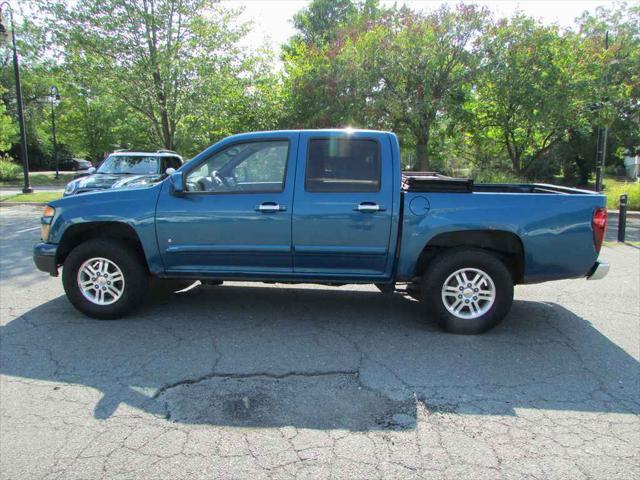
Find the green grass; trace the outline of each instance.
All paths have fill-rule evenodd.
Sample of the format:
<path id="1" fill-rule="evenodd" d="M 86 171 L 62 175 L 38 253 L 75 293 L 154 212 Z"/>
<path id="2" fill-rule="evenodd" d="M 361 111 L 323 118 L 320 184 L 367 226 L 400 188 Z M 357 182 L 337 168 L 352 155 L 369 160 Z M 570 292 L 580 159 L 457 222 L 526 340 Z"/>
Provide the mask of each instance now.
<path id="1" fill-rule="evenodd" d="M 621 194 L 626 193 L 628 194 L 628 210 L 640 210 L 640 182 L 628 182 L 630 183 L 616 181 L 605 177 L 604 183 L 605 187 L 604 192 L 607 197 L 607 207 L 611 209 L 619 209 L 619 198 Z"/>
<path id="2" fill-rule="evenodd" d="M 64 186 L 73 179 L 74 175 L 73 173 L 61 173 L 58 179 L 55 179 L 55 173 L 46 173 L 36 172 L 29 175 L 31 186 L 38 186 Z M 21 171 L 19 177 L 9 180 L 0 180 L 0 186 L 23 186 L 23 177 Z"/>
<path id="3" fill-rule="evenodd" d="M 58 199 L 62 197 L 62 192 L 35 192 L 30 194 L 22 194 L 22 193 L 11 195 L 7 195 L 0 197 L 0 202 L 16 202 L 39 203 L 46 203 Z"/>
<path id="4" fill-rule="evenodd" d="M 638 247 L 640 247 L 640 241 L 628 241 L 624 242 L 610 241 L 604 241 L 603 244 L 604 245 L 608 247 L 616 247 L 620 246 L 627 245 Z"/>

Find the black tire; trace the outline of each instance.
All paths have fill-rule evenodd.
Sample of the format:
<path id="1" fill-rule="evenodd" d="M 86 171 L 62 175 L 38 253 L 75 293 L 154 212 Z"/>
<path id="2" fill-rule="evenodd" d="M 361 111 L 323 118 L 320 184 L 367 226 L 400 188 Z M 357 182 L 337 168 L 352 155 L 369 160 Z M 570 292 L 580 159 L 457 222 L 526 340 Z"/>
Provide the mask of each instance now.
<path id="1" fill-rule="evenodd" d="M 482 333 L 492 328 L 502 321 L 509 311 L 513 301 L 513 279 L 509 270 L 500 259 L 488 252 L 480 249 L 453 249 L 436 257 L 427 267 L 423 276 L 421 289 L 423 308 L 434 315 L 437 322 L 446 332 L 469 335 Z M 446 281 L 452 274 L 461 269 L 475 269 L 484 272 L 492 280 L 495 291 L 495 297 L 492 305 L 487 301 L 481 300 L 481 307 L 489 307 L 485 313 L 475 318 L 461 318 L 450 312 L 445 304 L 442 291 Z M 471 314 L 471 306 L 463 306 L 460 315 Z M 449 301 L 453 303 L 457 301 L 455 297 Z"/>
<path id="2" fill-rule="evenodd" d="M 149 276 L 143 261 L 135 250 L 123 241 L 105 239 L 94 239 L 80 244 L 70 252 L 64 262 L 62 276 L 63 284 L 67 297 L 76 309 L 90 317 L 103 320 L 120 318 L 129 313 L 141 304 L 148 288 Z M 101 257 L 113 262 L 121 271 L 124 278 L 124 286 L 122 294 L 118 300 L 108 305 L 99 305 L 91 302 L 84 296 L 78 284 L 78 272 L 83 263 L 94 257 Z"/>

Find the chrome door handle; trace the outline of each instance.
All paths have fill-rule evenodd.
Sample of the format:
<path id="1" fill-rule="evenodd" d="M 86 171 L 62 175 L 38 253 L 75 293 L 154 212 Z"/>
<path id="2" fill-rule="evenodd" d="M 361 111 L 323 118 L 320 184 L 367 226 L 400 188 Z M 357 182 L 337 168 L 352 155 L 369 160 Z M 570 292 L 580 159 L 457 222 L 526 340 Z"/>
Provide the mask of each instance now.
<path id="1" fill-rule="evenodd" d="M 369 202 L 364 202 L 359 204 L 357 208 L 355 210 L 365 213 L 371 213 L 380 211 L 384 211 L 385 209 L 379 205 L 375 203 Z"/>
<path id="2" fill-rule="evenodd" d="M 261 204 L 256 207 L 256 210 L 265 213 L 272 213 L 286 210 L 286 207 L 280 205 L 276 203 L 270 202 L 266 202 Z"/>

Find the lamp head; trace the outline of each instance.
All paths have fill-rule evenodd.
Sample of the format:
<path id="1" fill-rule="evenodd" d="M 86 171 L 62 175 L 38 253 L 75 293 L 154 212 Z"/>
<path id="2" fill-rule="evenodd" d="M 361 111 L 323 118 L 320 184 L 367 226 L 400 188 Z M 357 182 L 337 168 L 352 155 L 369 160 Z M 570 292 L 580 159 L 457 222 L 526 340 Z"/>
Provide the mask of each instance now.
<path id="1" fill-rule="evenodd" d="M 59 101 L 61 97 L 56 86 L 51 86 L 50 89 L 50 96 L 57 101 Z"/>

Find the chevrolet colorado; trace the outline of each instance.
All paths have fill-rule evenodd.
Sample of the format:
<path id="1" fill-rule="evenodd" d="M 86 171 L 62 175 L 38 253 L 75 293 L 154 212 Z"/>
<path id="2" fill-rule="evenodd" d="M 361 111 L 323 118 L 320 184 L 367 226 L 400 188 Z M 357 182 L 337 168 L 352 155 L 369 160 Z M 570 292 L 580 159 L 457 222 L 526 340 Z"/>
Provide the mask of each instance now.
<path id="1" fill-rule="evenodd" d="M 122 317 L 139 305 L 152 278 L 198 280 L 217 283 L 226 280 L 335 284 L 372 283 L 384 292 L 392 291 L 396 283 L 406 283 L 447 332 L 473 334 L 489 330 L 506 316 L 512 304 L 514 285 L 569 278 L 601 278 L 609 266 L 597 260 L 606 228 L 605 196 L 588 191 L 542 184 L 485 184 L 428 173 L 401 172 L 398 138 L 391 132 L 347 129 L 255 132 L 231 136 L 215 144 L 155 184 L 69 196 L 49 203 L 42 217 L 42 242 L 33 248 L 37 268 L 56 276 L 61 265 L 63 286 L 72 305 L 88 316 L 103 319 Z"/>

